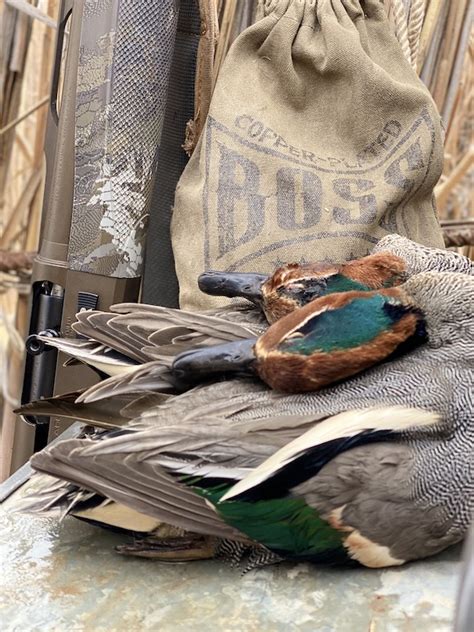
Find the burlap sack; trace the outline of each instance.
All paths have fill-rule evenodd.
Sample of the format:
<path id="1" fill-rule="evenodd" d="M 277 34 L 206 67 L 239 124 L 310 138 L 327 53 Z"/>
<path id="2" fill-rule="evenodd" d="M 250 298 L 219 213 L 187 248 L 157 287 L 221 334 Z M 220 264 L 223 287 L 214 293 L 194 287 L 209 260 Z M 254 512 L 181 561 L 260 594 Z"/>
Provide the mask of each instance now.
<path id="1" fill-rule="evenodd" d="M 209 269 L 268 272 L 285 261 L 338 261 L 365 255 L 382 236 L 394 231 L 423 244 L 440 247 L 444 246 L 433 202 L 433 189 L 442 169 L 442 140 L 440 119 L 430 95 L 404 57 L 396 38 L 391 34 L 382 4 L 376 0 L 268 0 L 264 5 L 264 17 L 241 34 L 232 47 L 219 76 L 202 136 L 178 184 L 172 223 L 172 237 L 180 290 L 180 303 L 183 308 L 202 309 L 218 305 L 220 300 L 200 294 L 196 282 L 197 273 Z"/>

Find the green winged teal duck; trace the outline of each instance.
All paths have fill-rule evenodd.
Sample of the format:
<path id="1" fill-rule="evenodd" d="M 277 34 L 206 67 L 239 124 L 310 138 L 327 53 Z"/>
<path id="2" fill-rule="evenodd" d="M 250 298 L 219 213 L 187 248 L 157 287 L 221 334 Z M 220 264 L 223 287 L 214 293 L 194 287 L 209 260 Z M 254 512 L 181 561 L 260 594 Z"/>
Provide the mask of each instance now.
<path id="1" fill-rule="evenodd" d="M 162 559 L 188 559 L 224 554 L 234 559 L 248 552 L 250 567 L 285 559 L 332 563 L 349 562 L 374 567 L 395 565 L 434 554 L 463 538 L 474 510 L 474 401 L 474 278 L 466 274 L 421 273 L 412 279 L 410 292 L 425 315 L 427 341 L 409 352 L 318 392 L 286 395 L 270 390 L 256 380 L 236 379 L 187 392 L 150 408 L 123 429 L 99 431 L 92 436 L 58 442 L 32 457 L 33 468 L 63 480 L 51 494 L 31 501 L 37 505 L 74 507 L 79 513 L 95 505 L 105 507 L 113 501 L 120 507 L 188 532 L 183 541 L 151 532 L 152 539 L 122 548 L 122 552 L 147 555 Z"/>
<path id="2" fill-rule="evenodd" d="M 314 264 L 312 273 L 307 276 L 307 267 L 288 265 L 288 274 L 281 270 L 270 277 L 259 275 L 260 284 L 255 292 L 260 292 L 257 310 L 251 303 L 234 305 L 210 312 L 195 313 L 142 304 L 125 304 L 113 306 L 109 312 L 88 311 L 79 313 L 73 328 L 82 338 L 43 338 L 44 342 L 61 350 L 76 359 L 89 364 L 99 370 L 101 377 L 112 376 L 87 390 L 79 401 L 88 402 L 132 390 L 145 393 L 151 390 L 172 393 L 176 391 L 169 370 L 174 357 L 184 351 L 230 341 L 243 340 L 262 334 L 268 325 L 262 315 L 262 309 L 271 321 L 301 306 L 304 301 L 318 297 L 317 287 L 321 294 L 339 290 L 345 284 L 351 289 L 376 289 L 388 285 L 390 280 L 396 284 L 419 272 L 433 270 L 474 274 L 474 267 L 470 260 L 455 253 L 424 247 L 398 235 L 388 235 L 377 244 L 371 256 L 341 266 Z M 226 280 L 226 272 L 208 276 L 207 290 L 215 294 Z M 263 298 L 262 284 L 273 289 L 280 298 L 275 303 L 268 291 Z M 312 292 L 301 292 L 301 284 L 312 286 Z M 334 270 L 350 270 L 342 280 L 340 274 Z M 233 286 L 238 295 L 239 283 Z M 234 295 L 228 285 L 226 293 Z"/>
<path id="3" fill-rule="evenodd" d="M 204 293 L 232 298 L 239 297 L 249 300 L 262 310 L 269 323 L 273 323 L 297 309 L 322 296 L 351 290 L 366 291 L 398 285 L 406 279 L 404 259 L 387 252 L 381 252 L 339 265 L 312 263 L 303 264 L 289 263 L 280 267 L 270 276 L 258 274 L 230 272 L 207 272 L 200 275 L 198 282 L 200 288 Z"/>
<path id="4" fill-rule="evenodd" d="M 206 272 L 199 276 L 199 285 L 202 291 L 214 295 L 232 298 L 239 297 L 247 299 L 261 308 L 270 324 L 298 308 L 319 297 L 329 294 L 354 290 L 367 291 L 396 286 L 402 283 L 414 274 L 425 271 L 450 271 L 470 274 L 474 274 L 474 265 L 469 259 L 452 252 L 425 247 L 398 235 L 389 235 L 378 242 L 371 254 L 363 258 L 338 265 L 315 263 L 300 264 L 290 263 L 279 268 L 270 276 L 260 274 L 225 272 Z"/>
<path id="5" fill-rule="evenodd" d="M 78 313 L 72 328 L 81 338 L 64 338 L 38 337 L 41 341 L 91 366 L 104 376 L 116 376 L 135 371 L 136 365 L 158 359 L 165 363 L 169 357 L 187 349 L 212 345 L 224 341 L 245 339 L 264 330 L 268 322 L 272 322 L 321 295 L 346 289 L 368 290 L 397 284 L 399 280 L 398 271 L 404 269 L 403 260 L 389 253 L 380 253 L 347 264 L 341 268 L 354 269 L 353 276 L 361 280 L 336 281 L 335 266 L 326 264 L 315 264 L 302 268 L 294 264 L 278 270 L 271 277 L 257 276 L 263 283 L 262 301 L 257 301 L 257 307 L 247 302 L 207 312 L 197 313 L 149 305 L 128 303 L 112 306 L 109 312 L 91 310 Z M 215 284 L 223 277 L 236 288 L 236 277 L 240 280 L 250 275 L 218 274 L 209 273 L 201 275 L 201 288 L 211 294 L 216 294 Z M 312 293 L 302 294 L 294 276 L 302 274 L 312 275 L 314 286 Z M 267 292 L 266 288 L 276 285 L 277 289 Z M 237 289 L 233 295 L 238 296 Z"/>
<path id="6" fill-rule="evenodd" d="M 422 290 L 417 274 L 400 287 L 370 292 L 354 291 L 337 293 L 319 298 L 292 312 L 275 323 L 261 337 L 237 341 L 182 353 L 173 361 L 172 374 L 185 385 L 212 376 L 216 377 L 231 372 L 242 375 L 247 371 L 254 372 L 271 387 L 284 392 L 302 392 L 315 390 L 361 371 L 385 359 L 395 352 L 404 352 L 424 341 L 426 337 L 424 314 L 416 299 Z"/>

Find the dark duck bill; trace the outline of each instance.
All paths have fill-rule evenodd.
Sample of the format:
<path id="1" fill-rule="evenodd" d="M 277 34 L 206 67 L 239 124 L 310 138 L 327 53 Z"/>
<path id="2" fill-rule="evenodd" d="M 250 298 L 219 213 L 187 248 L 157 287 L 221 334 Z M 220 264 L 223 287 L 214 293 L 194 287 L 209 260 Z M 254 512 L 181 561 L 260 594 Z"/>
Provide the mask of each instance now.
<path id="1" fill-rule="evenodd" d="M 185 388 L 206 378 L 215 377 L 230 373 L 234 376 L 255 376 L 254 364 L 256 360 L 254 349 L 257 338 L 251 338 L 246 340 L 242 340 L 223 344 L 212 347 L 189 351 L 181 354 L 174 361 L 171 370 L 177 387 Z"/>
<path id="2" fill-rule="evenodd" d="M 198 279 L 198 285 L 201 291 L 207 294 L 215 296 L 222 296 L 231 298 L 236 297 L 242 297 L 258 305 L 263 301 L 262 286 L 268 279 L 268 276 L 256 273 L 239 273 L 227 272 L 209 271 L 200 275 Z"/>

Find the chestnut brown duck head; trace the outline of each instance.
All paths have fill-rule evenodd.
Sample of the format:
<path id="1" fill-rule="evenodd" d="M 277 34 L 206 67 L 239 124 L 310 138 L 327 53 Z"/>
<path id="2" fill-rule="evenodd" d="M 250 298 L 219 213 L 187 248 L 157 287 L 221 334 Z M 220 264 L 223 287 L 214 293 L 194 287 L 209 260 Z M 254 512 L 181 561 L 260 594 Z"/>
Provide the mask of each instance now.
<path id="1" fill-rule="evenodd" d="M 311 263 L 307 264 L 290 263 L 277 269 L 271 276 L 260 274 L 225 272 L 207 272 L 201 275 L 198 282 L 201 290 L 211 295 L 231 297 L 243 297 L 251 301 L 263 310 L 268 321 L 272 323 L 296 309 L 321 296 L 333 293 L 354 290 L 369 291 L 398 285 L 411 277 L 420 273 L 429 271 L 458 273 L 474 276 L 474 263 L 468 258 L 451 251 L 426 247 L 397 234 L 389 234 L 378 242 L 369 256 L 340 264 Z"/>
<path id="2" fill-rule="evenodd" d="M 210 271 L 200 275 L 198 282 L 201 290 L 208 294 L 230 297 L 242 297 L 248 299 L 263 310 L 268 321 L 272 323 L 321 296 L 348 291 L 367 291 L 399 285 L 406 279 L 404 259 L 387 252 L 381 252 L 341 264 L 310 263 L 306 264 L 290 263 L 280 267 L 270 276 L 259 274 Z"/>

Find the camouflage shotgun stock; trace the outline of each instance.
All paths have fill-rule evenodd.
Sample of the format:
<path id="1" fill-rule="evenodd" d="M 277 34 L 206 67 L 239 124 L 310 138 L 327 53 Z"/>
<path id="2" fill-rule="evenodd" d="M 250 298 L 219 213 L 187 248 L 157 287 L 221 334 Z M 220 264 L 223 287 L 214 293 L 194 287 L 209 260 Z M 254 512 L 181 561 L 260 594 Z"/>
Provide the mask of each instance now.
<path id="1" fill-rule="evenodd" d="M 164 116 L 170 67 L 173 53 L 178 15 L 178 0 L 151 0 L 145 3 L 132 0 L 62 0 L 56 58 L 46 144 L 47 176 L 40 246 L 33 270 L 33 295 L 30 335 L 44 329 L 60 329 L 63 335 L 73 335 L 71 328 L 75 313 L 83 307 L 105 309 L 115 302 L 137 300 L 142 272 L 149 203 Z M 41 353 L 32 342 L 34 355 L 27 358 L 22 401 L 69 390 L 93 381 L 94 377 L 90 370 L 78 366 L 64 367 L 58 362 L 53 386 L 54 352 Z M 60 61 L 65 21 L 72 10 L 71 26 L 59 117 L 56 110 Z M 23 429 L 14 446 L 14 470 L 25 461 L 33 450 L 32 431 Z M 58 435 L 65 427 L 56 418 L 49 425 L 49 439 Z M 36 448 L 46 439 L 37 436 Z M 48 422 L 43 419 L 29 419 L 34 423 Z"/>
<path id="2" fill-rule="evenodd" d="M 145 3 L 123 0 L 116 2 L 85 1 L 76 94 L 76 130 L 74 195 L 68 256 L 70 270 L 92 273 L 117 278 L 137 278 L 141 276 L 148 214 L 149 195 L 152 188 L 156 154 L 164 119 L 169 74 L 174 46 L 178 13 L 175 0 L 157 0 Z"/>

